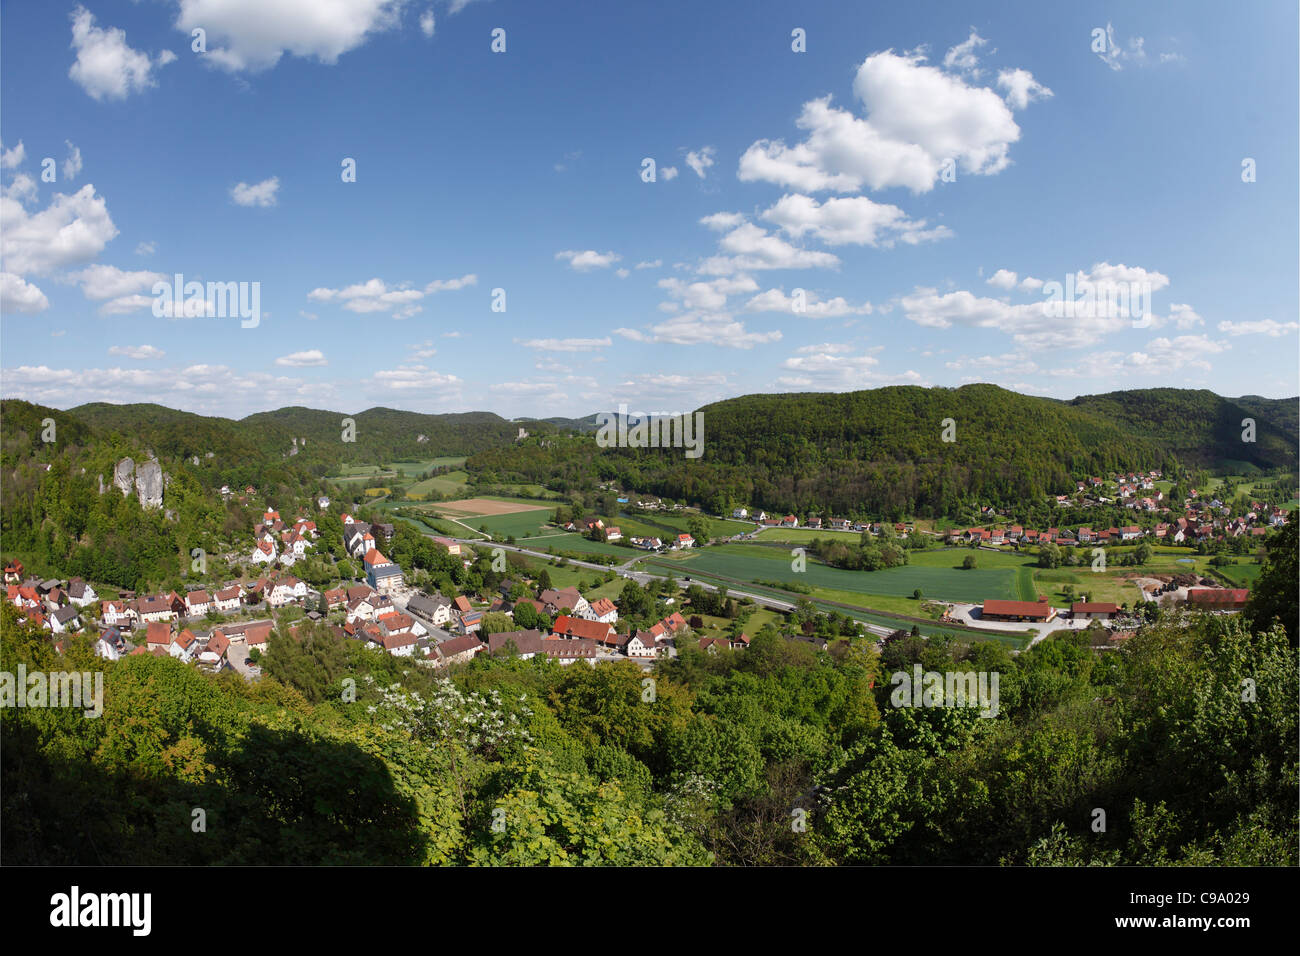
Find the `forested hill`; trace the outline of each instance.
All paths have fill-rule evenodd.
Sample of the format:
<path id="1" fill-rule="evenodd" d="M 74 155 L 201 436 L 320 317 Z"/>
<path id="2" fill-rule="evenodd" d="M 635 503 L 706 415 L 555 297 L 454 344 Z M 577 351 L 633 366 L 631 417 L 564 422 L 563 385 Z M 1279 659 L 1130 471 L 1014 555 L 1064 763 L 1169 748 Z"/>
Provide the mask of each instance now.
<path id="1" fill-rule="evenodd" d="M 982 383 L 954 389 L 902 386 L 847 393 L 758 394 L 731 399 L 704 406 L 704 457 L 688 461 L 680 450 L 599 449 L 590 436 L 563 441 L 529 442 L 476 455 L 468 466 L 503 480 L 513 477 L 581 486 L 594 476 L 646 492 L 698 502 L 721 512 L 732 502 L 783 511 L 821 511 L 888 516 L 952 514 L 959 502 L 1000 503 L 1071 491 L 1078 477 L 1127 469 L 1161 468 L 1170 472 L 1180 463 L 1247 462 L 1261 468 L 1296 467 L 1295 429 L 1286 432 L 1285 401 L 1221 399 L 1211 393 L 1165 389 L 1148 401 L 1146 392 L 1127 392 L 1072 402 L 1027 396 Z M 1242 408 L 1256 408 L 1260 440 L 1252 445 L 1241 442 Z M 944 441 L 944 420 L 952 419 L 951 441 Z M 1177 398 L 1186 395 L 1192 411 L 1184 413 Z"/>
<path id="2" fill-rule="evenodd" d="M 471 454 L 514 441 L 520 426 L 492 413 L 424 414 L 379 407 L 356 413 L 290 407 L 251 415 L 239 420 L 204 416 L 151 404 L 118 405 L 97 403 L 79 406 L 64 413 L 102 435 L 117 433 L 148 445 L 160 455 L 182 459 L 211 452 L 225 456 L 276 462 L 293 452 L 296 465 L 323 475 L 344 463 Z M 555 426 L 531 421 L 526 424 L 530 434 L 551 432 Z M 344 419 L 352 421 L 351 441 L 344 441 Z"/>
<path id="3" fill-rule="evenodd" d="M 1241 462 L 1263 469 L 1296 466 L 1300 399 L 1267 399 L 1257 396 L 1225 398 L 1207 390 L 1159 388 L 1116 392 L 1075 398 L 1068 405 L 1105 419 L 1136 435 L 1160 442 L 1186 464 L 1236 470 Z M 1251 419 L 1255 422 L 1255 442 L 1243 442 L 1244 420 Z"/>

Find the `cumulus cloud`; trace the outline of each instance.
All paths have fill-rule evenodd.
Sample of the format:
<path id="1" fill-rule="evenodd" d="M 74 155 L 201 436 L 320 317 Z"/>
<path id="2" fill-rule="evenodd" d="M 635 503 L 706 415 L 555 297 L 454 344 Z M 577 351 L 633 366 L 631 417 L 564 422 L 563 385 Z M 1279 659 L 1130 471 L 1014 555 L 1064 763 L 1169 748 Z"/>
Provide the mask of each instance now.
<path id="1" fill-rule="evenodd" d="M 0 311 L 14 313 L 34 314 L 48 309 L 49 305 L 48 299 L 37 286 L 10 272 L 0 272 Z"/>
<path id="2" fill-rule="evenodd" d="M 697 151 L 688 151 L 685 160 L 686 165 L 692 169 L 701 180 L 706 177 L 708 169 L 714 165 L 715 148 L 711 146 L 706 146 Z"/>
<path id="3" fill-rule="evenodd" d="M 948 50 L 943 61 L 945 69 L 969 73 L 973 79 L 977 79 L 981 72 L 978 68 L 979 57 L 976 51 L 986 45 L 988 41 L 977 34 L 976 30 L 972 27 L 968 39 Z"/>
<path id="4" fill-rule="evenodd" d="M 268 207 L 276 205 L 279 185 L 278 177 L 274 176 L 255 184 L 251 185 L 242 181 L 230 189 L 230 195 L 236 204 L 247 207 Z"/>
<path id="5" fill-rule="evenodd" d="M 77 55 L 68 75 L 95 100 L 119 100 L 157 84 L 152 72 L 177 58 L 169 51 L 163 51 L 154 59 L 127 44 L 125 31 L 117 28 L 102 29 L 96 26 L 94 16 L 79 4 L 72 13 L 72 45 Z"/>
<path id="6" fill-rule="evenodd" d="M 783 312 L 802 315 L 811 318 L 825 318 L 859 314 L 870 314 L 874 308 L 869 302 L 859 306 L 853 306 L 841 296 L 825 300 L 812 291 L 805 290 L 801 309 L 796 312 L 797 301 L 793 294 L 787 295 L 782 289 L 770 289 L 753 297 L 745 304 L 744 312 Z"/>
<path id="7" fill-rule="evenodd" d="M 421 300 L 442 291 L 454 291 L 477 285 L 476 274 L 467 274 L 458 278 L 433 280 L 420 289 L 412 287 L 410 283 L 401 283 L 391 287 L 383 280 L 376 278 L 340 289 L 320 287 L 307 294 L 310 301 L 339 303 L 344 309 L 355 313 L 364 314 L 391 310 L 392 317 L 398 319 L 408 318 L 422 311 Z M 311 318 L 316 318 L 315 314 L 299 313 Z"/>
<path id="8" fill-rule="evenodd" d="M 1238 322 L 1226 321 L 1218 323 L 1218 330 L 1234 337 L 1243 335 L 1260 334 L 1272 337 L 1280 337 L 1300 330 L 1300 323 L 1294 322 L 1280 322 L 1270 319 Z"/>
<path id="9" fill-rule="evenodd" d="M 14 147 L 6 151 L 0 143 L 0 169 L 10 169 L 15 168 L 22 164 L 25 158 L 25 148 L 23 142 L 21 141 Z"/>
<path id="10" fill-rule="evenodd" d="M 994 175 L 1010 164 L 1009 148 L 1021 135 L 1008 104 L 993 89 L 969 84 L 961 77 L 925 63 L 925 56 L 917 51 L 899 55 L 890 50 L 870 55 L 860 66 L 852 88 L 866 115 L 861 118 L 831 105 L 831 96 L 807 101 L 795 125 L 807 132 L 807 139 L 790 147 L 783 140 L 758 140 L 741 157 L 737 176 L 743 181 L 766 181 L 805 192 L 826 191 L 846 192 L 902 186 L 918 194 L 932 189 L 950 159 L 968 175 Z"/>
<path id="11" fill-rule="evenodd" d="M 606 268 L 621 260 L 621 256 L 613 251 L 602 253 L 592 250 L 565 250 L 555 253 L 555 259 L 567 261 L 572 269 L 576 271 L 587 271 L 598 268 Z"/>
<path id="12" fill-rule="evenodd" d="M 398 27 L 404 0 L 331 0 L 327 4 L 318 0 L 179 0 L 180 8 L 174 25 L 188 36 L 194 28 L 204 28 L 207 38 L 207 49 L 203 61 L 231 72 L 257 72 L 271 68 L 286 54 L 334 65 L 340 56 L 364 44 L 372 35 Z"/>
<path id="13" fill-rule="evenodd" d="M 898 206 L 876 203 L 865 197 L 830 198 L 820 205 L 816 200 L 802 194 L 786 195 L 762 214 L 762 218 L 776 224 L 787 234 L 796 238 L 811 235 L 828 245 L 855 244 L 890 248 L 897 242 L 913 245 L 926 241 L 950 237 L 952 233 L 945 225 L 926 229 L 926 220 L 910 220 Z"/>
<path id="14" fill-rule="evenodd" d="M 69 150 L 69 155 L 65 160 L 62 167 L 64 178 L 70 181 L 75 179 L 83 169 L 83 162 L 81 152 L 79 148 L 69 141 L 64 141 Z"/>
<path id="15" fill-rule="evenodd" d="M 275 365 L 290 367 L 319 367 L 328 365 L 328 361 L 320 349 L 312 349 L 295 352 L 275 359 Z"/>
<path id="16" fill-rule="evenodd" d="M 96 195 L 93 184 L 87 184 L 72 195 L 57 193 L 45 209 L 30 215 L 20 201 L 8 195 L 0 196 L 0 254 L 8 271 L 21 275 L 30 274 L 40 275 L 94 259 L 118 232 L 107 210 L 105 200 Z"/>
<path id="17" fill-rule="evenodd" d="M 150 271 L 126 271 L 110 265 L 96 264 L 70 275 L 70 278 L 79 283 L 86 298 L 94 300 L 112 299 L 133 294 L 152 287 L 155 282 L 168 281 L 169 277 L 161 273 Z"/>
<path id="18" fill-rule="evenodd" d="M 108 354 L 139 360 L 155 360 L 163 358 L 166 353 L 162 350 L 148 344 L 136 346 L 129 346 L 113 345 L 108 350 Z"/>
<path id="19" fill-rule="evenodd" d="M 986 280 L 988 284 L 1007 290 L 1011 289 L 1017 284 L 1018 278 L 1017 273 L 1006 269 L 998 269 L 990 278 Z"/>
<path id="20" fill-rule="evenodd" d="M 435 19 L 433 9 L 428 7 L 420 17 L 419 24 L 421 30 L 425 37 L 430 38 L 434 36 L 435 30 Z"/>
<path id="21" fill-rule="evenodd" d="M 750 349 L 757 345 L 779 341 L 783 336 L 779 330 L 763 333 L 750 331 L 729 313 L 688 312 L 675 316 L 644 331 L 630 328 L 614 329 L 615 334 L 635 342 L 689 345 L 707 344 L 740 349 Z"/>
<path id="22" fill-rule="evenodd" d="M 1022 69 L 1000 70 L 996 84 L 1007 91 L 1006 100 L 1013 109 L 1024 109 L 1033 101 L 1049 98 L 1054 95 L 1050 89 L 1036 81 L 1029 71 Z"/>
<path id="23" fill-rule="evenodd" d="M 658 176 L 666 181 L 671 181 L 677 177 L 680 171 L 674 166 L 666 166 L 660 168 L 658 171 Z"/>
<path id="24" fill-rule="evenodd" d="M 719 242 L 719 248 L 725 255 L 709 257 L 701 263 L 699 270 L 702 274 L 719 276 L 758 270 L 783 269 L 832 268 L 840 264 L 839 258 L 831 253 L 799 248 L 752 223 L 745 222 L 728 232 Z"/>
<path id="25" fill-rule="evenodd" d="M 1096 345 L 1102 338 L 1120 331 L 1133 329 L 1136 315 L 1107 301 L 1101 293 L 1093 303 L 1084 298 L 1083 290 L 1090 287 L 1100 294 L 1103 290 L 1139 286 L 1156 293 L 1169 285 L 1168 276 L 1138 267 L 1096 263 L 1088 272 L 1079 271 L 1072 277 L 1075 285 L 1075 309 L 1065 307 L 1061 297 L 1047 296 L 1037 301 L 1016 304 L 963 290 L 941 293 L 932 288 L 919 288 L 899 300 L 905 316 L 919 325 L 934 328 L 966 327 L 995 329 L 1010 335 L 1019 345 L 1036 348 L 1064 348 Z M 1188 307 L 1173 307 L 1173 320 L 1189 321 Z M 1145 327 L 1154 328 L 1170 320 L 1152 318 Z"/>

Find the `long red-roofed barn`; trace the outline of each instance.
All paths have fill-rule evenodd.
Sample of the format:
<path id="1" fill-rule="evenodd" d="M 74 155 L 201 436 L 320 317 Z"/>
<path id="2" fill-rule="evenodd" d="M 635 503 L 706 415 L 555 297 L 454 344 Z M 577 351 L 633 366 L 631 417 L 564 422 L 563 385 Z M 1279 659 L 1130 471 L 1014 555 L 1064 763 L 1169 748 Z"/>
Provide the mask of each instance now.
<path id="1" fill-rule="evenodd" d="M 1045 623 L 1049 622 L 1056 616 L 1057 610 L 1046 600 L 1034 602 L 991 599 L 984 602 L 981 612 L 981 619 L 988 620 Z"/>

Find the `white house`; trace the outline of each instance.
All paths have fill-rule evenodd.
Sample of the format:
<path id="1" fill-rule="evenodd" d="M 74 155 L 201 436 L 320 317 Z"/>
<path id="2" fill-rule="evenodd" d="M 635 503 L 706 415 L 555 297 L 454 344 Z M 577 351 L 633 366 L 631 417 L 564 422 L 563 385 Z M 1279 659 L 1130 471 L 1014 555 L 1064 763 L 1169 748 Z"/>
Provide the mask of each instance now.
<path id="1" fill-rule="evenodd" d="M 135 608 L 127 601 L 106 601 L 101 605 L 102 621 L 107 627 L 120 627 L 134 630 L 138 622 L 139 617 Z"/>
<path id="2" fill-rule="evenodd" d="M 306 584 L 302 581 L 290 576 L 276 581 L 267 598 L 268 604 L 274 607 L 283 606 L 306 597 L 307 589 Z"/>
<path id="3" fill-rule="evenodd" d="M 69 601 L 79 607 L 83 607 L 97 600 L 97 594 L 89 584 L 80 580 L 73 580 L 70 584 L 68 590 Z"/>
<path id="4" fill-rule="evenodd" d="M 732 517 L 738 519 L 744 519 L 748 517 L 748 512 L 746 508 L 742 507 L 733 510 Z"/>
<path id="5" fill-rule="evenodd" d="M 273 562 L 276 558 L 276 551 L 274 543 L 264 540 L 258 542 L 250 557 L 251 562 L 255 564 L 268 564 Z"/>
<path id="6" fill-rule="evenodd" d="M 657 654 L 657 638 L 647 630 L 637 630 L 628 641 L 626 647 L 627 656 L 633 658 L 654 658 Z"/>
<path id="7" fill-rule="evenodd" d="M 186 593 L 185 600 L 187 614 L 193 616 L 206 614 L 212 607 L 212 599 L 207 591 L 202 589 Z"/>
<path id="8" fill-rule="evenodd" d="M 187 628 L 174 637 L 168 649 L 170 656 L 177 658 L 187 663 L 193 659 L 198 649 L 198 644 L 195 635 Z"/>
<path id="9" fill-rule="evenodd" d="M 240 606 L 243 595 L 243 589 L 238 583 L 228 588 L 216 591 L 213 597 L 212 605 L 215 610 L 222 611 L 230 611 L 237 610 Z"/>

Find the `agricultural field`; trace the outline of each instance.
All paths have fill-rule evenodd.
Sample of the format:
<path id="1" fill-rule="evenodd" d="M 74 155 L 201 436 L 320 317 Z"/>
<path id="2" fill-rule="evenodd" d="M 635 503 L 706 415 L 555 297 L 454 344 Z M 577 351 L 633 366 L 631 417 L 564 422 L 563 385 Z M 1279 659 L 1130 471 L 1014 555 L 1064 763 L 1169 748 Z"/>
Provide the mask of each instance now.
<path id="1" fill-rule="evenodd" d="M 419 481 L 413 484 L 405 492 L 410 499 L 431 494 L 444 495 L 451 495 L 462 493 L 468 486 L 468 474 L 462 470 L 457 470 Z"/>
<path id="2" fill-rule="evenodd" d="M 459 467 L 464 465 L 466 456 L 446 456 L 426 460 L 404 461 L 393 462 L 390 467 L 398 471 L 405 477 L 413 477 L 436 467 Z"/>
<path id="3" fill-rule="evenodd" d="M 809 561 L 804 572 L 793 572 L 791 555 L 784 550 L 753 545 L 734 544 L 706 548 L 677 559 L 686 574 L 695 568 L 746 581 L 765 580 L 791 582 L 825 590 L 860 595 L 877 595 L 909 598 L 918 587 L 927 597 L 975 603 L 991 598 L 1015 599 L 1019 595 L 1017 569 L 1010 566 L 961 570 L 949 555 L 947 566 L 917 564 L 871 572 L 848 571 Z"/>
<path id="4" fill-rule="evenodd" d="M 806 544 L 816 539 L 825 540 L 838 540 L 848 544 L 857 544 L 861 537 L 861 532 L 848 532 L 838 531 L 783 528 L 770 528 L 759 532 L 755 540 L 766 542 L 775 542 L 795 544 Z"/>

